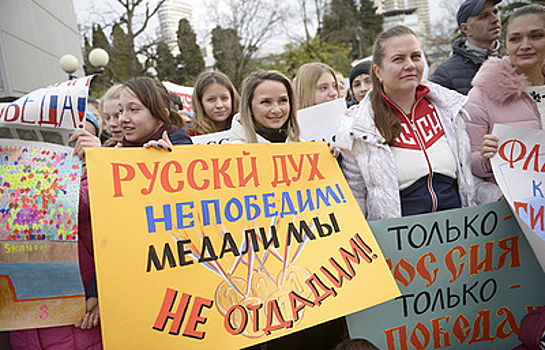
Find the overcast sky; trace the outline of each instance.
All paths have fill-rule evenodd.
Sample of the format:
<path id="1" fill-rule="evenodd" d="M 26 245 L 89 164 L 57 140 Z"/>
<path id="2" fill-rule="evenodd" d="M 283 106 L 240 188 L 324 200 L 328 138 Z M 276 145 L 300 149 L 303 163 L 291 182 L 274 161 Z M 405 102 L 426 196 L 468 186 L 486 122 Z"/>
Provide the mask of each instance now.
<path id="1" fill-rule="evenodd" d="M 115 17 L 115 13 L 121 13 L 121 8 L 116 0 L 73 0 L 74 6 L 78 20 L 78 25 L 89 28 L 94 23 L 99 23 L 101 24 L 109 22 Z M 199 44 L 205 44 L 208 38 L 205 38 L 209 30 L 199 24 L 207 23 L 206 17 L 207 8 L 203 5 L 205 0 L 192 0 L 193 5 L 195 30 L 198 36 Z M 429 0 L 430 8 L 430 15 L 433 29 L 434 25 L 448 19 L 444 10 L 446 4 L 454 2 L 459 2 L 462 0 Z M 147 34 L 153 38 L 159 25 L 156 15 Z M 151 0 L 150 3 L 152 5 L 158 2 L 156 0 Z M 278 49 L 282 49 L 282 44 L 279 44 Z M 111 20 L 105 20 L 106 17 Z M 452 18 L 453 22 L 456 19 Z"/>

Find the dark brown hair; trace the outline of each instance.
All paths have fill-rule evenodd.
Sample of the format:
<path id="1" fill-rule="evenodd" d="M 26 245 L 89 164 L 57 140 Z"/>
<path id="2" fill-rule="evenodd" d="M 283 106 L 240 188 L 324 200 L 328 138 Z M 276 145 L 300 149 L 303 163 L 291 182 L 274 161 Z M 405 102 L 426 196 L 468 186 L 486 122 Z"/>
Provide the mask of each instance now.
<path id="1" fill-rule="evenodd" d="M 139 76 L 131 79 L 124 84 L 123 85 L 124 88 L 128 88 L 150 112 L 154 118 L 162 122 L 166 125 L 175 125 L 179 127 L 184 127 L 184 123 L 183 120 L 179 114 L 171 108 L 170 98 L 167 90 L 161 82 L 156 79 L 144 76 Z"/>
<path id="2" fill-rule="evenodd" d="M 370 97 L 374 116 L 375 123 L 379 131 L 389 145 L 393 145 L 395 141 L 402 131 L 402 127 L 398 117 L 394 110 L 382 99 L 383 86 L 375 72 L 374 66 L 381 67 L 383 62 L 387 42 L 392 38 L 408 35 L 417 35 L 409 27 L 399 25 L 391 28 L 380 34 L 375 43 L 373 51 L 373 69 L 371 69 L 371 79 L 373 88 L 370 93 Z"/>
<path id="3" fill-rule="evenodd" d="M 371 342 L 365 339 L 349 339 L 343 341 L 335 346 L 332 350 L 381 350 Z"/>

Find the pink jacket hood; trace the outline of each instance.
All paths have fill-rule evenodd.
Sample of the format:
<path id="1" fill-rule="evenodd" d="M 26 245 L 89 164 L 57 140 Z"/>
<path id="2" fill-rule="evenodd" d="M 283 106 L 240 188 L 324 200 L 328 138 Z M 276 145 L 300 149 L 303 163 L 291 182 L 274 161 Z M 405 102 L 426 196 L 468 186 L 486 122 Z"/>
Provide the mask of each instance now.
<path id="1" fill-rule="evenodd" d="M 499 104 L 505 104 L 519 98 L 525 93 L 528 86 L 527 78 L 523 75 L 517 73 L 508 56 L 501 59 L 492 57 L 482 64 L 479 72 L 474 78 L 472 83 L 474 87 L 480 88 L 488 98 Z"/>

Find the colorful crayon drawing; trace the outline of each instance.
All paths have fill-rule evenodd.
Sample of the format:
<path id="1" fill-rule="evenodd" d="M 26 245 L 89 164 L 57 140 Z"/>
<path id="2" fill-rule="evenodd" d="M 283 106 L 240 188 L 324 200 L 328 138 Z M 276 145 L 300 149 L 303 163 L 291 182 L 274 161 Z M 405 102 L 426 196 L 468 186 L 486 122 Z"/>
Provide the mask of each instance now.
<path id="1" fill-rule="evenodd" d="M 79 270 L 77 246 L 79 190 L 81 167 L 80 161 L 71 155 L 71 148 L 16 140 L 1 140 L 0 146 L 0 330 L 8 330 L 25 328 L 46 327 L 74 323 L 84 312 L 84 293 Z"/>
<path id="2" fill-rule="evenodd" d="M 2 166 L 0 170 L 0 215 L 2 224 L 0 226 L 0 240 L 77 240 L 77 214 L 74 210 L 78 205 L 79 184 L 81 168 L 78 160 L 70 155 L 70 151 L 60 152 L 51 149 L 13 145 L 9 146 L 4 143 L 0 146 L 0 154 L 2 161 Z"/>

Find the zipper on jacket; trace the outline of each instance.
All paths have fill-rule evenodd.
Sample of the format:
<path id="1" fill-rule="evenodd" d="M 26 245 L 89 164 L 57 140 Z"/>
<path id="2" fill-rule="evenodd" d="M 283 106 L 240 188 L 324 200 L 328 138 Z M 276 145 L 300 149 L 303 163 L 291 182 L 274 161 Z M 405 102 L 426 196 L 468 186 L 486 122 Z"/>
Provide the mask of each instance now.
<path id="1" fill-rule="evenodd" d="M 419 97 L 415 102 L 412 107 L 410 115 L 409 115 L 392 100 L 387 96 L 386 97 L 388 100 L 401 114 L 405 120 L 409 122 L 419 146 L 424 155 L 428 167 L 429 175 L 427 183 L 429 193 L 432 199 L 432 212 L 436 212 L 438 204 L 437 196 L 433 187 L 432 179 L 433 177 L 433 171 L 432 166 L 426 151 L 425 145 L 422 140 L 417 130 L 413 120 L 415 111 L 417 106 L 424 97 L 424 96 Z"/>

